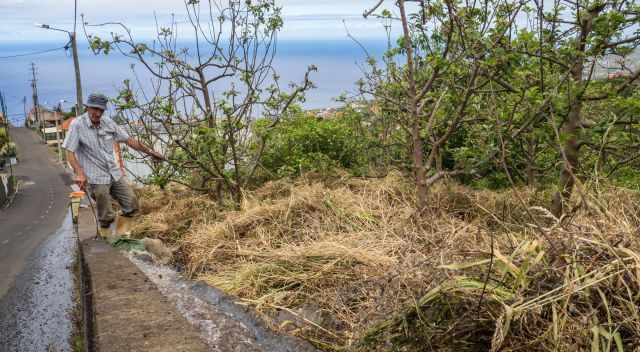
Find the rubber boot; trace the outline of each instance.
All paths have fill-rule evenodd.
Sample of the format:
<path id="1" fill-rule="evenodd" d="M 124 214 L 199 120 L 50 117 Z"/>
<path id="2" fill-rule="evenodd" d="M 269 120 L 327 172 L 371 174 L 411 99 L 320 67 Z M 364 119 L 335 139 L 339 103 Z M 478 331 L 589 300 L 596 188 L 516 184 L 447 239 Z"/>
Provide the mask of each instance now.
<path id="1" fill-rule="evenodd" d="M 108 228 L 103 227 L 99 227 L 99 234 L 101 238 L 107 241 L 109 241 L 113 236 L 112 230 L 111 227 L 106 227 Z"/>
<path id="2" fill-rule="evenodd" d="M 120 236 L 122 237 L 129 238 L 131 234 L 131 231 L 133 222 L 133 218 L 131 217 L 119 215 L 116 220 L 116 236 Z"/>

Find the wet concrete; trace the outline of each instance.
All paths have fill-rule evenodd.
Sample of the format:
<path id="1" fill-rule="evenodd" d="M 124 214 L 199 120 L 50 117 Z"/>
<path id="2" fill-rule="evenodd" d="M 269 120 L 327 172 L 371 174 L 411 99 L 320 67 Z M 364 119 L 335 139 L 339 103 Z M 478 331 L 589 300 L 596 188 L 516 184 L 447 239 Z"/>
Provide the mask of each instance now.
<path id="1" fill-rule="evenodd" d="M 0 352 L 72 351 L 71 340 L 74 327 L 72 319 L 75 301 L 74 268 L 76 257 L 76 241 L 73 231 L 71 218 L 68 214 L 59 230 L 50 236 L 28 260 L 24 270 L 16 277 L 15 284 L 0 301 Z"/>
<path id="2" fill-rule="evenodd" d="M 208 352 L 207 346 L 202 342 L 196 329 L 183 318 L 172 304 L 160 293 L 156 287 L 134 264 L 103 240 L 86 239 L 81 242 L 85 266 L 91 288 L 91 300 L 93 311 L 93 344 L 96 350 L 102 352 L 120 352 L 125 351 L 148 352 Z M 79 226 L 82 234 L 83 226 L 82 220 Z"/>
<path id="3" fill-rule="evenodd" d="M 177 306 L 179 312 L 200 331 L 200 335 L 212 351 L 221 352 L 233 351 L 254 352 L 313 352 L 318 351 L 307 342 L 296 338 L 277 334 L 267 328 L 247 307 L 236 304 L 233 298 L 216 289 L 201 282 L 194 282 L 183 279 L 180 274 L 169 267 L 154 264 L 147 254 L 129 254 L 130 260 L 157 286 L 161 293 Z"/>

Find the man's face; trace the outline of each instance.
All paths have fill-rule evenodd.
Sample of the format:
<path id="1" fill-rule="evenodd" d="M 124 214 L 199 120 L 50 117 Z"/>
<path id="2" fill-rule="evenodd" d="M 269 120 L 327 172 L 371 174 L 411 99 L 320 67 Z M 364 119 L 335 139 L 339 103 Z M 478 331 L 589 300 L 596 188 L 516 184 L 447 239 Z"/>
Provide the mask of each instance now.
<path id="1" fill-rule="evenodd" d="M 99 124 L 100 122 L 101 117 L 104 111 L 98 108 L 91 107 L 87 107 L 87 112 L 91 121 L 95 124 Z"/>

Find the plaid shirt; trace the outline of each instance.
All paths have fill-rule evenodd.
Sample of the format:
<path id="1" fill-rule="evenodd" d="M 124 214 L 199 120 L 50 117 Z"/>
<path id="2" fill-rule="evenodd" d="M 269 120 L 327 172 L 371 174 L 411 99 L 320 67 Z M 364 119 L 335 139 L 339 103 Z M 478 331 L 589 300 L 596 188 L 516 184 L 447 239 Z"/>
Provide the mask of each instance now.
<path id="1" fill-rule="evenodd" d="M 114 154 L 114 142 L 125 142 L 130 137 L 127 133 L 109 117 L 103 116 L 98 127 L 93 126 L 87 113 L 86 113 L 75 119 L 71 124 L 69 131 L 63 143 L 63 148 L 75 153 L 77 159 L 80 165 L 84 170 L 87 180 L 91 184 L 109 184 L 113 181 L 117 181 L 123 176 L 121 171 L 116 162 Z"/>

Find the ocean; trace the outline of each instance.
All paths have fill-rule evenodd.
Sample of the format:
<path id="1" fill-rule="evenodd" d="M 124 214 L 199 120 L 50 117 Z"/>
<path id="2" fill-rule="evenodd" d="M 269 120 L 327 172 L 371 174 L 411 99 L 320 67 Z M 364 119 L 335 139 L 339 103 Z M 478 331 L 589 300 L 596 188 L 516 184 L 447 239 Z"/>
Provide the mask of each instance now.
<path id="1" fill-rule="evenodd" d="M 6 57 L 61 47 L 65 43 L 45 42 L 0 42 L 0 91 L 5 96 L 10 120 L 16 125 L 22 125 L 24 118 L 24 108 L 23 100 L 26 96 L 26 106 L 27 112 L 33 105 L 31 83 L 32 76 L 31 63 L 35 65 L 40 104 L 49 107 L 57 106 L 61 100 L 66 100 L 63 106 L 68 111 L 75 102 L 75 89 L 72 53 L 62 49 L 36 55 L 7 58 Z M 274 65 L 281 78 L 281 83 L 300 82 L 308 66 L 312 64 L 318 66 L 318 72 L 312 74 L 311 79 L 317 87 L 309 92 L 303 107 L 309 109 L 329 107 L 339 104 L 334 100 L 343 92 L 355 92 L 355 82 L 363 76 L 362 69 L 365 65 L 366 55 L 360 46 L 352 40 L 297 40 L 279 41 Z M 84 97 L 93 92 L 101 92 L 109 96 L 116 95 L 124 79 L 135 81 L 131 68 L 133 63 L 143 86 L 149 87 L 150 77 L 143 66 L 117 52 L 112 52 L 107 55 L 93 55 L 86 41 L 79 41 L 79 55 Z M 378 41 L 371 40 L 362 42 L 371 56 L 380 57 L 386 48 L 386 41 L 382 39 Z"/>

